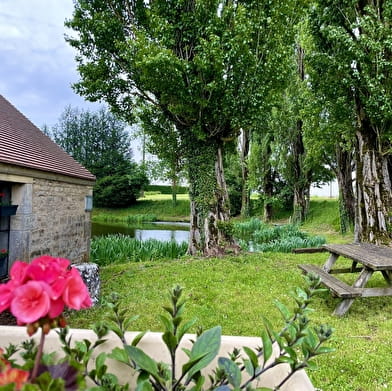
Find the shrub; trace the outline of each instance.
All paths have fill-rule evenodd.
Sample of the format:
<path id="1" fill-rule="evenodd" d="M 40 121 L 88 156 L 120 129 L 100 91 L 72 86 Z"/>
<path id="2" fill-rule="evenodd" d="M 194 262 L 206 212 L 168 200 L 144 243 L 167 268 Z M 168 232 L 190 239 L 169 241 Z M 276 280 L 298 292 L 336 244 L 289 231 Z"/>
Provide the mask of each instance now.
<path id="1" fill-rule="evenodd" d="M 143 170 L 137 169 L 130 175 L 117 175 L 105 177 L 97 181 L 97 182 L 94 188 L 94 202 L 95 206 L 106 207 L 125 207 L 134 204 L 138 198 L 139 198 L 144 187 L 149 182 Z"/>

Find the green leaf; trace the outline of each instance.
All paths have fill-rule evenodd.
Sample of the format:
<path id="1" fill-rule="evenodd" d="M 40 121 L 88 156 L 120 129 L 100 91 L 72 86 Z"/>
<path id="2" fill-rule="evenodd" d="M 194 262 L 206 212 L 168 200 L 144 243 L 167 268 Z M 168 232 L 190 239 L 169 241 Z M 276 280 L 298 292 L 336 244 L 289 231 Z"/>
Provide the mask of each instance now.
<path id="1" fill-rule="evenodd" d="M 169 320 L 166 316 L 162 315 L 159 315 L 159 317 L 164 326 L 166 331 L 173 333 L 174 333 L 174 326 L 171 320 Z"/>
<path id="2" fill-rule="evenodd" d="M 166 345 L 170 352 L 174 352 L 178 345 L 177 337 L 170 332 L 166 331 L 162 336 L 162 339 Z"/>
<path id="3" fill-rule="evenodd" d="M 254 369 L 256 369 L 259 365 L 257 354 L 251 349 L 248 347 L 243 347 L 243 349 L 249 358 Z"/>
<path id="4" fill-rule="evenodd" d="M 250 360 L 244 359 L 243 361 L 245 368 L 247 372 L 250 376 L 253 376 L 255 372 L 255 370 Z"/>
<path id="5" fill-rule="evenodd" d="M 104 352 L 102 352 L 96 357 L 95 364 L 97 368 L 101 367 L 101 366 L 105 365 L 106 357 L 107 359 L 107 354 Z"/>
<path id="6" fill-rule="evenodd" d="M 132 322 L 133 322 L 139 318 L 139 316 L 137 315 L 130 317 L 124 321 L 123 326 L 124 329 L 127 330 Z"/>
<path id="7" fill-rule="evenodd" d="M 263 346 L 263 357 L 264 361 L 263 366 L 264 367 L 271 356 L 273 351 L 273 348 L 271 339 L 268 333 L 264 330 L 261 335 Z"/>
<path id="8" fill-rule="evenodd" d="M 149 380 L 149 374 L 146 372 L 142 371 L 139 375 L 137 379 L 137 384 L 136 391 L 152 391 L 153 389 L 151 384 Z"/>
<path id="9" fill-rule="evenodd" d="M 137 346 L 138 344 L 147 332 L 147 331 L 143 332 L 142 332 L 137 335 L 132 341 L 131 345 L 133 346 Z"/>
<path id="10" fill-rule="evenodd" d="M 278 308 L 282 315 L 285 321 L 289 321 L 291 316 L 291 314 L 287 307 L 284 304 L 277 300 L 275 300 L 275 304 L 277 308 Z"/>
<path id="11" fill-rule="evenodd" d="M 218 360 L 218 364 L 219 368 L 223 369 L 227 375 L 227 379 L 231 385 L 235 388 L 239 388 L 241 384 L 241 372 L 239 368 L 236 363 L 229 359 L 225 357 L 220 357 Z"/>
<path id="12" fill-rule="evenodd" d="M 177 336 L 178 342 L 180 342 L 185 333 L 196 323 L 197 319 L 195 318 L 187 322 L 178 329 L 178 333 Z"/>
<path id="13" fill-rule="evenodd" d="M 109 355 L 108 353 L 108 357 L 110 358 L 126 364 L 129 365 L 131 365 L 129 359 L 129 357 L 126 351 L 123 349 L 116 347 L 115 347 Z"/>
<path id="14" fill-rule="evenodd" d="M 183 365 L 182 368 L 182 375 L 184 375 L 196 364 L 208 354 L 208 352 L 207 352 L 203 354 L 190 360 Z"/>
<path id="15" fill-rule="evenodd" d="M 154 377 L 159 378 L 157 365 L 155 361 L 140 349 L 136 347 L 127 345 L 125 345 L 124 349 L 125 349 L 129 356 L 137 365 L 141 369 L 146 371 Z"/>
<path id="16" fill-rule="evenodd" d="M 317 370 L 318 367 L 316 363 L 312 361 L 308 361 L 307 364 L 307 368 L 309 368 L 311 370 Z"/>
<path id="17" fill-rule="evenodd" d="M 287 356 L 281 356 L 277 358 L 276 361 L 280 363 L 287 363 L 291 365 L 295 364 L 294 363 L 294 360 L 291 358 Z"/>
<path id="18" fill-rule="evenodd" d="M 221 327 L 219 326 L 214 327 L 214 328 L 207 330 L 200 335 L 195 342 L 192 347 L 191 352 L 190 359 L 193 359 L 203 354 L 207 353 L 205 357 L 188 372 L 188 378 L 192 378 L 192 376 L 210 363 L 215 357 L 217 355 L 220 348 L 221 340 Z"/>

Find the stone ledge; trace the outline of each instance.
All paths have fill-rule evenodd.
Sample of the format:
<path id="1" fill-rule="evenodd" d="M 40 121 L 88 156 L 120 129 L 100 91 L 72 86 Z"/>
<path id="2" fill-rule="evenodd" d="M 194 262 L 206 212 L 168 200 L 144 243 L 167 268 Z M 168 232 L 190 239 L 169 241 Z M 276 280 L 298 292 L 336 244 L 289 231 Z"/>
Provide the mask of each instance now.
<path id="1" fill-rule="evenodd" d="M 169 363 L 170 359 L 167 350 L 162 341 L 162 334 L 158 333 L 148 332 L 137 346 L 155 359 Z M 261 339 L 256 337 L 228 336 L 222 336 L 221 346 L 218 357 L 225 356 L 232 351 L 234 347 L 240 348 L 244 346 L 255 348 L 261 345 Z M 258 381 L 253 383 L 253 387 L 268 387 L 272 388 L 276 387 L 289 371 L 289 366 L 286 364 L 280 364 L 260 377 Z M 0 326 L 0 347 L 6 347 L 9 343 L 18 344 L 28 338 L 25 327 L 11 326 Z M 315 390 L 305 371 L 302 370 L 294 374 L 289 380 L 281 389 L 281 391 L 315 391 Z M 135 374 L 129 367 L 114 360 L 108 359 L 107 361 L 109 372 L 114 373 L 124 384 L 129 381 L 130 389 L 134 389 L 136 382 L 136 378 Z M 118 337 L 112 333 L 107 337 L 107 341 L 93 352 L 93 359 L 100 353 L 104 351 L 109 353 L 115 346 L 122 346 Z M 184 347 L 189 349 L 191 345 L 190 339 L 195 339 L 195 335 L 186 334 L 182 340 L 179 349 L 179 358 L 177 362 L 178 368 L 181 368 L 187 358 L 186 354 L 182 350 Z M 96 336 L 92 330 L 78 329 L 70 329 L 73 343 L 84 339 L 95 340 Z M 50 352 L 60 352 L 58 336 L 53 329 L 46 338 L 45 347 L 45 351 Z M 129 344 L 139 332 L 126 332 L 126 339 Z M 217 358 L 207 367 L 207 373 L 216 367 Z M 39 339 L 39 333 L 33 337 L 38 343 Z M 62 358 L 62 352 L 58 355 Z"/>
<path id="2" fill-rule="evenodd" d="M 99 266 L 94 263 L 81 263 L 77 264 L 72 264 L 71 266 L 77 269 L 79 272 L 88 289 L 91 298 L 94 305 L 98 303 L 99 299 L 100 289 L 100 285 Z"/>

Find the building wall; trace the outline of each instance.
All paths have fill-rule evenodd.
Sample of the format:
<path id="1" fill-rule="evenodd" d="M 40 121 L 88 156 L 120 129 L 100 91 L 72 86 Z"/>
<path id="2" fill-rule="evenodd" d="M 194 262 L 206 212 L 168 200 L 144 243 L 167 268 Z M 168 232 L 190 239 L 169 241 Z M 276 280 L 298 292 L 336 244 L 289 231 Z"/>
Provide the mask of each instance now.
<path id="1" fill-rule="evenodd" d="M 30 244 L 30 258 L 45 254 L 67 258 L 74 262 L 78 262 L 87 261 L 89 257 L 91 228 L 90 219 L 90 213 L 85 211 L 85 197 L 92 194 L 92 188 L 80 185 L 41 179 L 35 179 L 33 184 L 32 195 L 32 214 Z"/>
<path id="2" fill-rule="evenodd" d="M 19 204 L 16 215 L 11 217 L 10 226 L 9 267 L 16 259 L 28 261 L 37 256 L 46 254 L 58 257 L 68 258 L 73 263 L 78 263 L 88 261 L 90 249 L 91 223 L 91 212 L 85 211 L 85 196 L 91 196 L 94 182 L 57 175 L 51 175 L 33 170 L 17 170 L 18 175 L 3 174 L 0 166 L 0 180 L 10 182 L 12 186 L 11 196 L 13 204 Z"/>

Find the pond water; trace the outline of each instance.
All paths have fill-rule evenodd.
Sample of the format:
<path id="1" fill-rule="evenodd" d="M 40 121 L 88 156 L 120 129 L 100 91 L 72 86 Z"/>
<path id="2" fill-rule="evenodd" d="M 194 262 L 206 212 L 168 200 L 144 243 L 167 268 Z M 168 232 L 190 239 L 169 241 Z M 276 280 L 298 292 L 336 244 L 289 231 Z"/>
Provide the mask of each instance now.
<path id="1" fill-rule="evenodd" d="M 110 223 L 92 222 L 92 237 L 103 236 L 111 234 L 123 234 L 144 241 L 150 239 L 155 239 L 161 241 L 176 241 L 177 243 L 188 242 L 189 238 L 189 223 L 173 222 L 157 222 L 145 224 L 132 225 L 116 223 Z"/>

